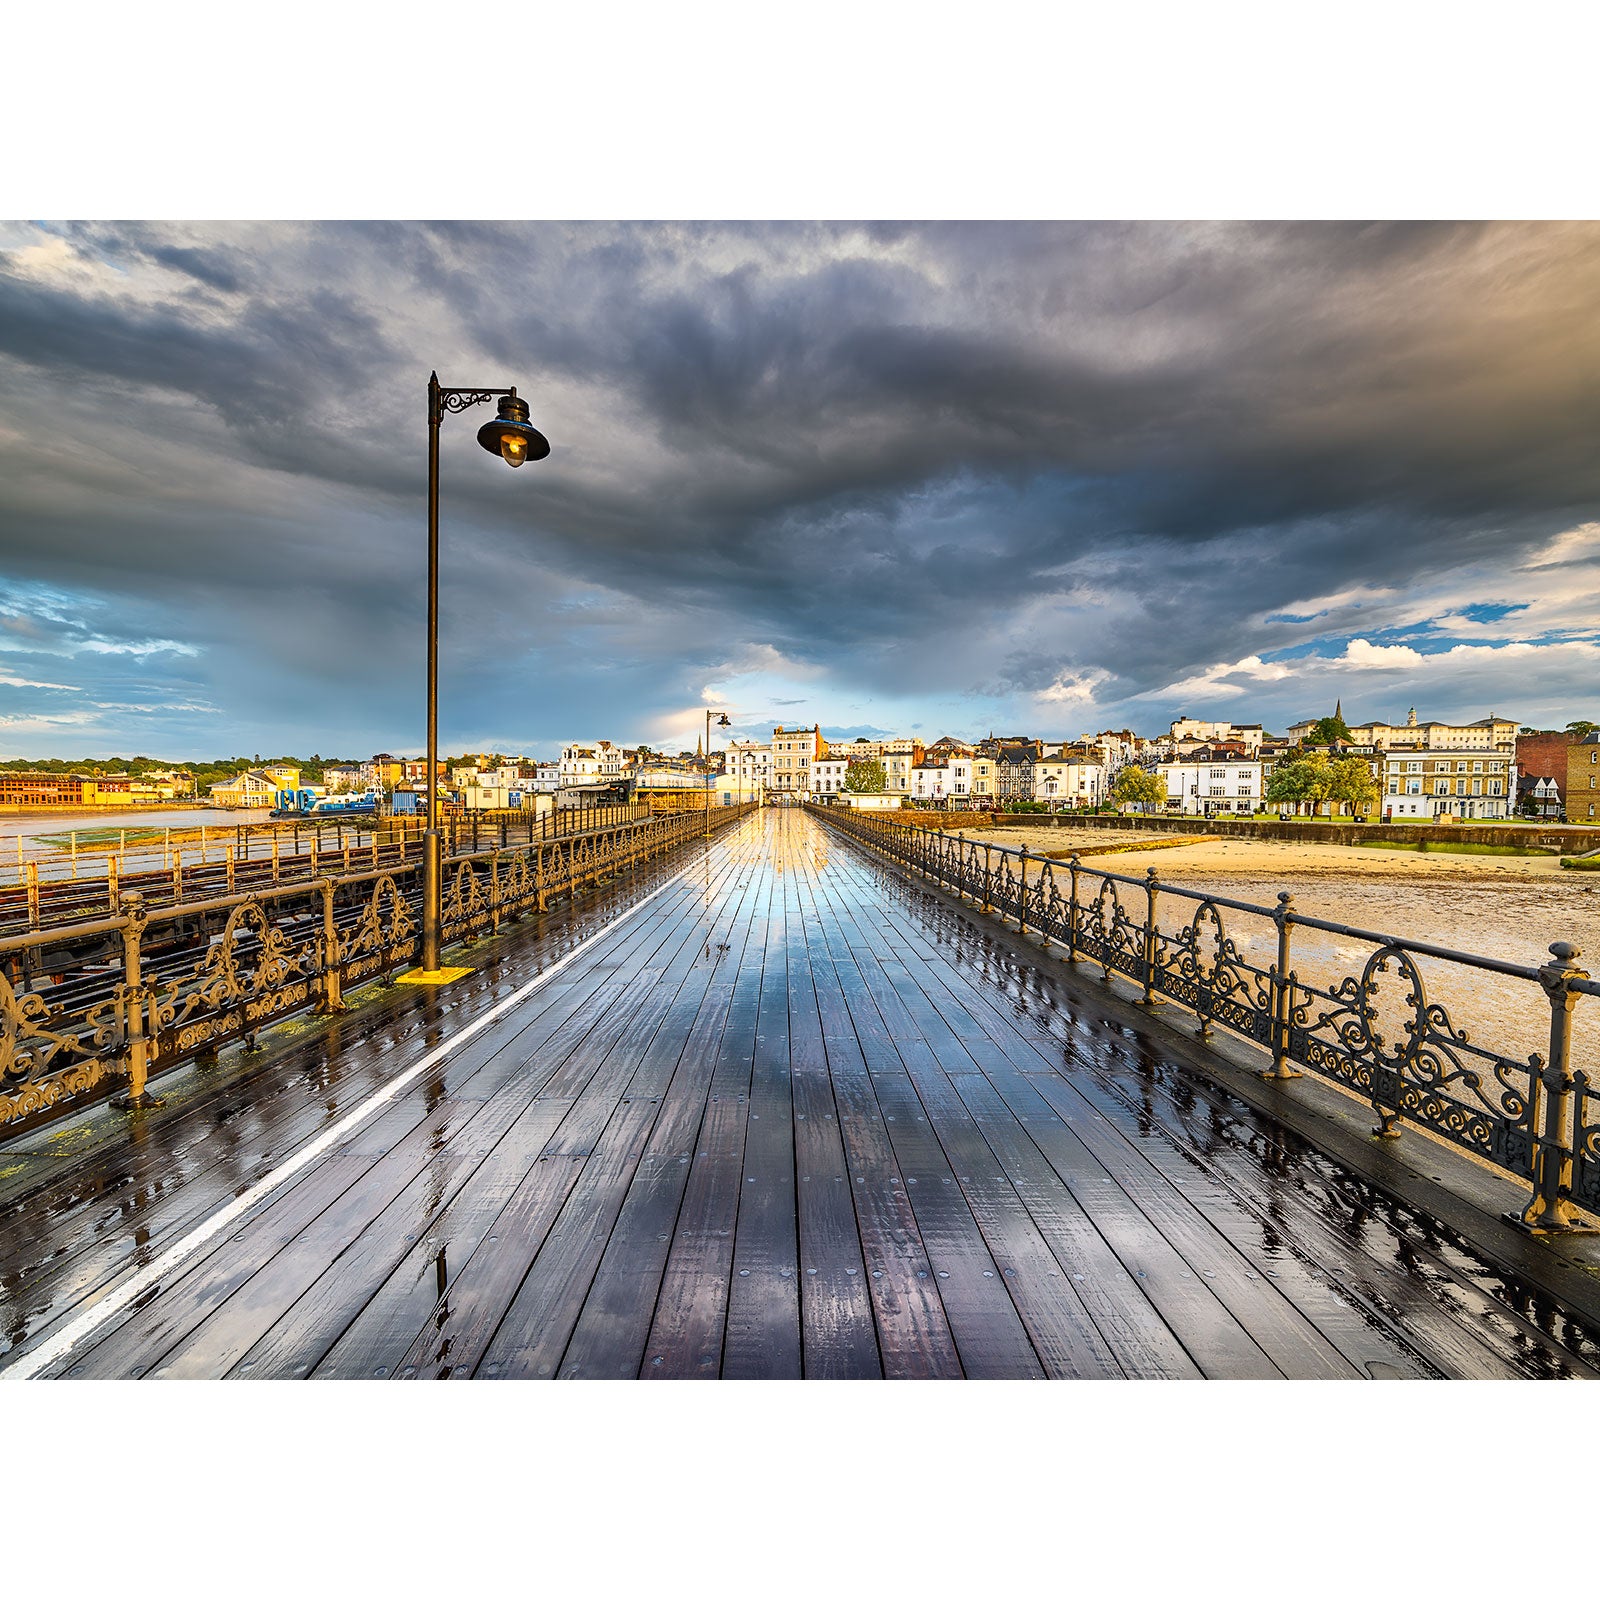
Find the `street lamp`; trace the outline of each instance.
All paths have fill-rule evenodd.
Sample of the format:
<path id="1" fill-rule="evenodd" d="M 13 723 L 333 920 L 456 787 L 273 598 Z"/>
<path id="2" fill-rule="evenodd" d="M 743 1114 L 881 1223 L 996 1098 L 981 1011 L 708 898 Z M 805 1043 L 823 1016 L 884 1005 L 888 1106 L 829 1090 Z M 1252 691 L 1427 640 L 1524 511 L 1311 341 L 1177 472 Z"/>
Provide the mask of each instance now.
<path id="1" fill-rule="evenodd" d="M 434 371 L 428 383 L 429 460 L 428 509 L 427 732 L 427 826 L 423 837 L 424 869 L 422 937 L 422 981 L 449 981 L 440 973 L 442 857 L 438 810 L 437 745 L 438 613 L 438 555 L 439 433 L 443 416 L 497 398 L 498 416 L 478 430 L 478 444 L 513 467 L 544 458 L 551 452 L 548 440 L 530 424 L 528 404 L 517 396 L 516 389 L 444 388 Z"/>
<path id="2" fill-rule="evenodd" d="M 705 818 L 703 836 L 709 837 L 709 801 L 711 782 L 710 760 L 711 754 L 711 720 L 712 711 L 708 708 L 705 712 L 705 720 L 706 726 L 703 746 L 706 765 L 704 808 Z M 724 713 L 719 715 L 717 727 L 726 728 L 732 725 L 727 715 Z"/>

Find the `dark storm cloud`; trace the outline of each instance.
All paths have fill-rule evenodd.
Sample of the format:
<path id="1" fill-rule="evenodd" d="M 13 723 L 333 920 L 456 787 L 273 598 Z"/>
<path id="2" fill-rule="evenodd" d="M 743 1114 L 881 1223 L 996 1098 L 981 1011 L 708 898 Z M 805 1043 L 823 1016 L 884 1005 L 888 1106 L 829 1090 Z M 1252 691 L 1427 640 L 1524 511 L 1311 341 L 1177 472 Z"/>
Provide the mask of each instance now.
<path id="1" fill-rule="evenodd" d="M 15 375 L 3 527 L 7 568 L 43 582 L 167 597 L 220 662 L 268 654 L 285 699 L 331 665 L 389 700 L 375 657 L 414 626 L 422 466 L 421 384 L 434 364 L 445 381 L 521 381 L 556 451 L 533 475 L 469 471 L 475 414 L 449 421 L 445 464 L 456 604 L 481 622 L 464 654 L 480 672 L 511 655 L 553 672 L 557 649 L 636 651 L 650 664 L 626 692 L 662 709 L 697 697 L 707 675 L 759 644 L 871 691 L 1039 695 L 1072 674 L 1099 673 L 1110 701 L 1315 636 L 1315 627 L 1258 619 L 1360 584 L 1403 587 L 1462 561 L 1518 558 L 1600 506 L 1600 231 L 1589 225 L 499 225 L 179 226 L 91 225 L 18 237 L 0 264 L 0 355 Z M 51 495 L 44 398 L 88 427 L 115 411 L 121 449 L 65 497 Z M 587 584 L 610 596 L 606 623 L 558 608 Z M 501 714 L 534 713 L 501 687 Z"/>

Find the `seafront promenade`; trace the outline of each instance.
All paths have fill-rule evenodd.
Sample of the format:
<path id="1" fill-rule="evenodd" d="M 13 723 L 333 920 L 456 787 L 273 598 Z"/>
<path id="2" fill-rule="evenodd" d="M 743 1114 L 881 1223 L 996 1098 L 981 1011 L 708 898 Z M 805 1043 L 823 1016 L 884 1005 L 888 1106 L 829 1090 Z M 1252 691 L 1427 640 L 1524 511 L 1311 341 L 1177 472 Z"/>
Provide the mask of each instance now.
<path id="1" fill-rule="evenodd" d="M 1432 1215 L 1314 1144 L 1196 1063 L 1170 1026 L 903 875 L 796 807 L 754 813 L 521 933 L 484 943 L 470 978 L 304 1026 L 244 1070 L 185 1069 L 157 1108 L 131 1119 L 100 1106 L 0 1150 L 0 1376 L 411 1377 L 1263 1377 L 1595 1376 L 1600 1350 L 1582 1316 Z"/>

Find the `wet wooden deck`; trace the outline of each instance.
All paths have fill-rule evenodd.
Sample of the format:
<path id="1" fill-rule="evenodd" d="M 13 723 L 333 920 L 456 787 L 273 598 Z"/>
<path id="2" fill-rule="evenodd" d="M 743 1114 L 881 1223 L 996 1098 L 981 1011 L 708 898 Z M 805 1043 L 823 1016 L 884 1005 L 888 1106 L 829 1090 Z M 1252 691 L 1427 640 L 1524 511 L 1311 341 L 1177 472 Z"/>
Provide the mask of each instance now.
<path id="1" fill-rule="evenodd" d="M 196 1097 L 186 1109 L 0 1201 L 0 1373 L 67 1339 L 44 1373 L 88 1377 L 1210 1377 L 1593 1376 L 1586 1338 L 1434 1230 L 1112 1022 L 1089 986 L 1028 964 L 970 917 L 918 891 L 796 808 L 760 813 L 673 862 L 648 904 L 593 914 L 566 964 L 228 1226 L 192 1244 L 219 1206 L 275 1172 L 308 1139 L 530 975 L 468 999 L 420 997 L 406 1027 L 353 1032 L 339 1084 L 299 1067 Z M 189 1253 L 99 1326 L 86 1327 L 98 1304 L 187 1240 Z"/>

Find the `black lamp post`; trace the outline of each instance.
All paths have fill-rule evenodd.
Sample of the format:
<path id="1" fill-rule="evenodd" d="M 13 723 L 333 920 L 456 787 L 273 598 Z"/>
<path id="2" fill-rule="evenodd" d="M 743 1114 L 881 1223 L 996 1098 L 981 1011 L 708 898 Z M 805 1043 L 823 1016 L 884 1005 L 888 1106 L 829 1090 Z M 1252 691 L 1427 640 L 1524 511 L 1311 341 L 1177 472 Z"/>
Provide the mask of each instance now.
<path id="1" fill-rule="evenodd" d="M 438 975 L 441 938 L 442 854 L 439 830 L 437 764 L 439 431 L 443 415 L 498 398 L 498 417 L 478 430 L 479 445 L 514 467 L 549 455 L 549 441 L 529 423 L 529 408 L 514 389 L 442 388 L 434 371 L 428 384 L 429 460 L 428 507 L 429 524 L 427 654 L 427 826 L 424 835 L 424 881 L 422 937 L 422 967 L 424 975 Z"/>
<path id="2" fill-rule="evenodd" d="M 704 755 L 706 763 L 704 810 L 705 816 L 703 836 L 709 837 L 709 799 L 711 784 L 711 719 L 712 711 L 708 708 L 705 712 L 705 722 Z M 728 716 L 724 713 L 719 715 L 717 727 L 727 728 L 732 725 Z"/>

